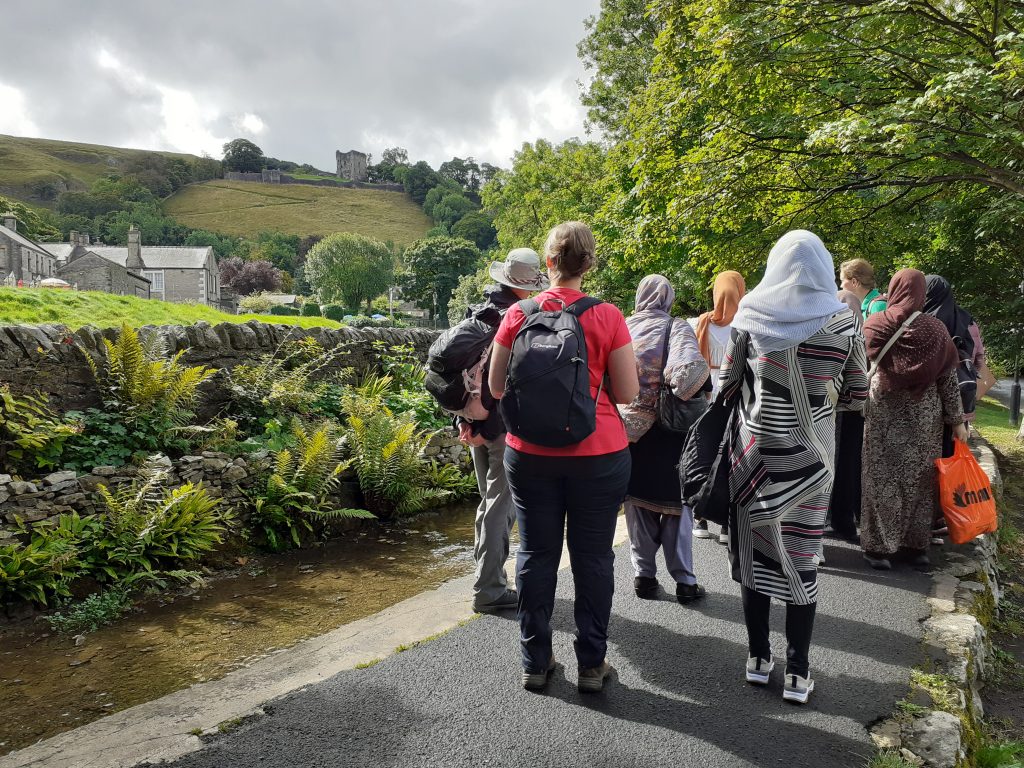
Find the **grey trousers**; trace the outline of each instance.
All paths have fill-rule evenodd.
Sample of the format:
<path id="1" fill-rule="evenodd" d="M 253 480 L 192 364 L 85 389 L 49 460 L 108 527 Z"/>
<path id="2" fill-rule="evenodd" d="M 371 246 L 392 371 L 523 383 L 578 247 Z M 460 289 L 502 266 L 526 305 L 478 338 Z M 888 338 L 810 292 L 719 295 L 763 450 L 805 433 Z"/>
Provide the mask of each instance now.
<path id="1" fill-rule="evenodd" d="M 475 537 L 474 556 L 476 564 L 476 580 L 474 586 L 474 605 L 483 606 L 501 599 L 508 588 L 505 567 L 510 547 L 510 532 L 515 520 L 515 511 L 504 467 L 505 439 L 503 435 L 486 445 L 472 448 L 472 457 L 481 499 L 475 518 Z"/>
<path id="2" fill-rule="evenodd" d="M 655 578 L 657 569 L 656 556 L 659 548 L 663 549 L 668 572 L 677 584 L 693 585 L 697 583 L 693 570 L 692 543 L 693 519 L 691 509 L 685 505 L 680 516 L 661 514 L 642 507 L 631 500 L 626 500 L 624 507 L 630 541 L 631 559 L 637 576 Z"/>

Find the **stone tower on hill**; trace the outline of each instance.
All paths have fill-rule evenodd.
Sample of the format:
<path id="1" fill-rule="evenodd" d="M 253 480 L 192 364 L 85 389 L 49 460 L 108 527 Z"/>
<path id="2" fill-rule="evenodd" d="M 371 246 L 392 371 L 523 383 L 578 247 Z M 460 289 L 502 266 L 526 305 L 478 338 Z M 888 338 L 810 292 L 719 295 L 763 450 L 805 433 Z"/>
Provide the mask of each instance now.
<path id="1" fill-rule="evenodd" d="M 367 181 L 367 155 L 354 149 L 344 153 L 339 150 L 336 151 L 337 171 L 337 176 L 351 180 L 363 182 Z"/>

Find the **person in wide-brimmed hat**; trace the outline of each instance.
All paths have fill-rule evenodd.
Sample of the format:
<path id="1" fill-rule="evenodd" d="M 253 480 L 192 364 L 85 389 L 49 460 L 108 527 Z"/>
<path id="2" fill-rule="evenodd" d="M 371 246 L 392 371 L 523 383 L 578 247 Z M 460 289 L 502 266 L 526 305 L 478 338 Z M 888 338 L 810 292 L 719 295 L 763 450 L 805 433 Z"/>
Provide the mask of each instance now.
<path id="1" fill-rule="evenodd" d="M 516 248 L 509 252 L 504 262 L 492 262 L 488 270 L 490 277 L 500 284 L 516 289 L 533 292 L 546 290 L 549 286 L 548 277 L 541 271 L 539 255 L 533 250 L 529 248 Z"/>

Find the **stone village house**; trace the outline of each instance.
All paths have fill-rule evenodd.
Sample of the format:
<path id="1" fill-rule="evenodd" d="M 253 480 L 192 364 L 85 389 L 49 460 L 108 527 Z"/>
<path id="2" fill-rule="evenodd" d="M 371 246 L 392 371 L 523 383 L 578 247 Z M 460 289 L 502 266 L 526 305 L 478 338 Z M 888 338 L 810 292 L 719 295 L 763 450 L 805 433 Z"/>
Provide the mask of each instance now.
<path id="1" fill-rule="evenodd" d="M 0 230 L 0 281 L 8 279 L 14 282 L 21 280 L 26 286 L 37 283 L 41 280 L 55 276 L 57 267 L 56 258 L 46 247 L 31 240 L 18 232 L 18 218 L 12 213 L 4 213 Z"/>
<path id="2" fill-rule="evenodd" d="M 196 303 L 221 308 L 221 291 L 218 265 L 212 248 L 208 246 L 145 246 L 141 244 L 141 233 L 134 226 L 129 230 L 127 246 L 89 245 L 87 236 L 71 232 L 71 242 L 44 245 L 57 259 L 56 275 L 83 290 L 96 290 L 180 303 Z"/>

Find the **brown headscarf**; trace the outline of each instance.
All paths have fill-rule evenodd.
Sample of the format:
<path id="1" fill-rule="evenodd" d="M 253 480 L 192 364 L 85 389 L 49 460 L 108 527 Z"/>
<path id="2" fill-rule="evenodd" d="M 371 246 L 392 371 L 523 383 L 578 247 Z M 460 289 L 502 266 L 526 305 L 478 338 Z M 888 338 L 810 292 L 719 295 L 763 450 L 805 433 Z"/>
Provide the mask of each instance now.
<path id="1" fill-rule="evenodd" d="M 727 326 L 731 324 L 737 311 L 739 303 L 745 293 L 745 283 L 741 274 L 735 271 L 726 271 L 719 274 L 715 280 L 713 290 L 713 310 L 700 315 L 696 328 L 696 333 L 701 354 L 707 362 L 711 363 L 709 324 L 713 323 L 718 326 Z"/>
<path id="2" fill-rule="evenodd" d="M 879 365 L 878 375 L 880 388 L 884 391 L 907 391 L 918 398 L 940 378 L 955 368 L 958 361 L 956 349 L 946 328 L 940 320 L 923 313 L 915 319 L 890 349 Z M 874 361 L 885 345 L 913 312 L 922 310 L 925 302 L 926 286 L 924 274 L 917 269 L 902 269 L 894 275 L 889 285 L 887 308 L 870 316 L 863 326 L 869 360 Z"/>

